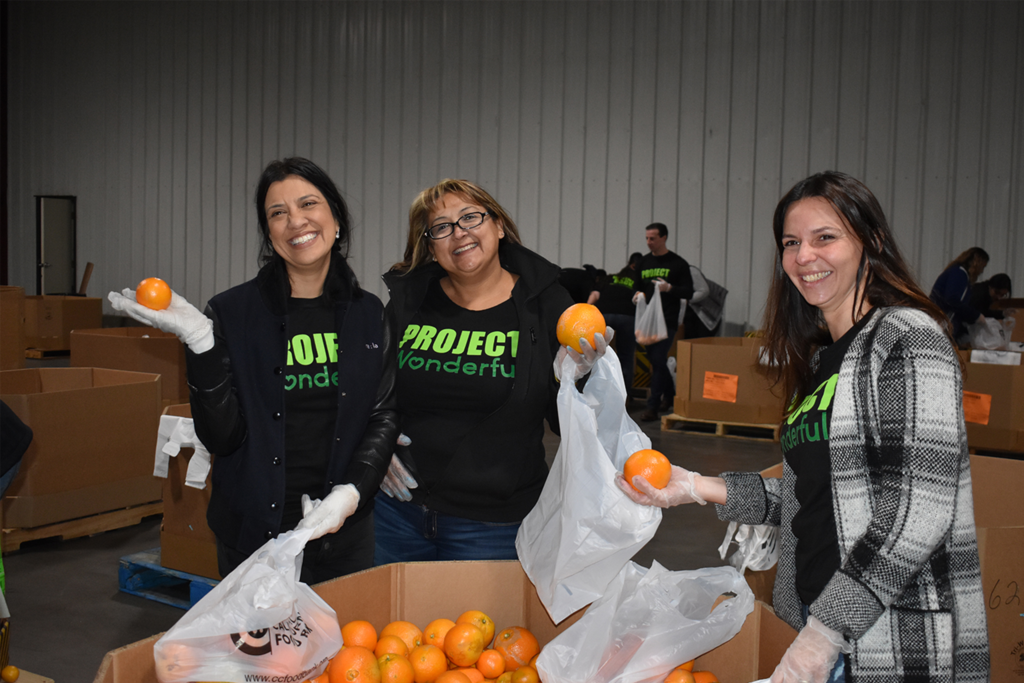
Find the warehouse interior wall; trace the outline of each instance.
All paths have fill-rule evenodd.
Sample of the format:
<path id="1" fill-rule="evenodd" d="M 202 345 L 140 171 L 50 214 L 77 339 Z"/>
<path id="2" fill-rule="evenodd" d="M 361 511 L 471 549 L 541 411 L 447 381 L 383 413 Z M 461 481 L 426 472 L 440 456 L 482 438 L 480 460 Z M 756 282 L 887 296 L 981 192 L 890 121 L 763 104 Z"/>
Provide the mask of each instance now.
<path id="1" fill-rule="evenodd" d="M 759 327 L 774 255 L 770 227 L 774 205 L 788 188 L 810 173 L 833 168 L 859 177 L 876 193 L 925 292 L 947 262 L 967 247 L 980 245 L 992 255 L 986 274 L 1006 272 L 1024 288 L 1024 3 L 1008 1 L 866 2 L 591 1 L 151 2 L 9 2 L 7 27 L 9 282 L 35 294 L 35 195 L 77 196 L 77 263 L 96 263 L 88 293 L 99 297 L 150 276 L 160 276 L 200 308 L 215 294 L 255 276 L 257 235 L 253 193 L 260 170 L 272 159 L 301 154 L 323 166 L 343 191 L 355 219 L 351 263 L 365 288 L 387 298 L 379 275 L 402 257 L 409 204 L 419 190 L 447 176 L 472 179 L 491 191 L 516 220 L 526 245 L 564 267 L 590 264 L 618 271 L 632 251 L 644 251 L 644 225 L 657 220 L 670 226 L 669 246 L 730 290 L 726 310 L 727 334 Z"/>

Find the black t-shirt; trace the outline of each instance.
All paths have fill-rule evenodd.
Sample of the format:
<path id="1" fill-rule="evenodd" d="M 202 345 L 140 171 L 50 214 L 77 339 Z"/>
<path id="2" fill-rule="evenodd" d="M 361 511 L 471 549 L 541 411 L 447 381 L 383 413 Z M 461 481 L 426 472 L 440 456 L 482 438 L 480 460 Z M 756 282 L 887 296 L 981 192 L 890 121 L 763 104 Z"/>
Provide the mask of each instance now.
<path id="1" fill-rule="evenodd" d="M 797 591 L 803 604 L 811 605 L 840 566 L 840 556 L 835 523 L 831 483 L 831 469 L 829 445 L 829 431 L 836 388 L 843 359 L 853 340 L 873 313 L 873 308 L 840 339 L 821 350 L 813 382 L 818 387 L 787 418 L 781 430 L 780 441 L 785 459 L 796 475 L 795 494 L 800 507 L 792 521 L 792 530 L 797 540 L 795 555 Z"/>
<path id="2" fill-rule="evenodd" d="M 313 299 L 290 298 L 288 302 L 289 321 L 288 326 L 289 338 L 284 379 L 285 395 L 285 472 L 286 490 L 281 531 L 292 529 L 302 517 L 301 496 L 305 492 L 312 498 L 322 498 L 338 409 L 337 343 L 333 308 L 321 297 Z"/>
<path id="3" fill-rule="evenodd" d="M 637 271 L 627 266 L 617 274 L 605 276 L 600 282 L 598 289 L 600 296 L 596 304 L 597 308 L 604 314 L 618 314 L 631 316 L 635 314 L 635 306 L 632 301 L 638 278 Z"/>
<path id="4" fill-rule="evenodd" d="M 419 503 L 435 483 L 443 478 L 452 455 L 471 429 L 508 400 L 516 377 L 516 354 L 520 343 L 516 308 L 511 298 L 490 309 L 479 311 L 465 310 L 450 300 L 437 280 L 431 284 L 420 311 L 400 334 L 398 362 L 397 392 L 403 431 L 413 442 L 410 448 L 419 485 L 412 493 L 414 502 Z"/>
<path id="5" fill-rule="evenodd" d="M 644 256 L 639 265 L 639 282 L 637 289 L 645 292 L 649 301 L 654 287 L 653 280 L 664 280 L 672 286 L 672 291 L 661 294 L 662 307 L 666 323 L 671 337 L 673 331 L 678 327 L 679 321 L 680 299 L 690 299 L 693 295 L 693 283 L 689 265 L 686 260 L 671 250 L 660 256 L 649 253 Z"/>

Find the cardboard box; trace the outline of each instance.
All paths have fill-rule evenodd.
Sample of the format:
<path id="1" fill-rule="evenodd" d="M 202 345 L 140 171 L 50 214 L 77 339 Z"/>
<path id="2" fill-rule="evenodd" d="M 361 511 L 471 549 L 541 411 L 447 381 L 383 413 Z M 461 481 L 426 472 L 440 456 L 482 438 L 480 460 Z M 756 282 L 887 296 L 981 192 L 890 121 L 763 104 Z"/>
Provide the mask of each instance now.
<path id="1" fill-rule="evenodd" d="M 971 465 L 975 518 L 981 564 L 983 596 L 985 600 L 990 650 L 992 683 L 1018 683 L 1024 679 L 1024 612 L 1024 507 L 1021 500 L 1024 489 L 1024 461 L 1005 458 L 973 455 Z"/>
<path id="2" fill-rule="evenodd" d="M 168 405 L 187 403 L 189 396 L 186 382 L 185 347 L 176 336 L 150 327 L 121 327 L 102 329 L 76 329 L 70 335 L 71 367 L 98 367 L 156 374 L 161 375 L 162 399 Z"/>
<path id="3" fill-rule="evenodd" d="M 25 367 L 25 299 L 23 287 L 0 286 L 0 370 L 20 369 Z"/>
<path id="4" fill-rule="evenodd" d="M 971 421 L 966 423 L 969 446 L 974 449 L 1006 451 L 1024 453 L 1024 365 L 1011 366 L 970 362 L 970 351 L 959 351 L 964 363 L 963 390 L 991 398 L 987 425 Z"/>
<path id="5" fill-rule="evenodd" d="M 161 565 L 167 568 L 218 580 L 222 578 L 218 572 L 216 537 L 208 526 L 206 516 L 211 490 L 211 475 L 207 476 L 205 489 L 198 489 L 184 485 L 189 462 L 194 452 L 193 448 L 182 448 L 178 455 L 170 458 L 167 479 L 162 480 L 162 497 L 164 505 L 163 520 L 161 527 Z M 163 411 L 164 415 L 191 418 L 190 404 L 181 404 L 168 407 Z"/>
<path id="6" fill-rule="evenodd" d="M 759 359 L 763 343 L 761 339 L 740 337 L 732 338 L 725 337 L 687 340 L 679 343 L 677 355 L 677 387 L 674 413 L 687 418 L 758 425 L 776 425 L 782 420 L 783 400 L 772 393 L 768 381 L 758 370 Z M 735 390 L 734 401 L 709 398 L 711 383 L 715 378 L 724 380 L 725 389 Z"/>
<path id="7" fill-rule="evenodd" d="M 160 481 L 152 475 L 154 439 L 158 427 L 160 384 L 158 375 L 92 368 L 35 368 L 0 372 L 0 396 L 34 432 L 33 442 L 23 457 L 21 468 L 3 499 L 3 523 L 12 528 L 30 528 L 160 500 Z"/>
<path id="8" fill-rule="evenodd" d="M 25 297 L 25 344 L 27 348 L 35 348 L 45 350 L 70 350 L 70 333 L 76 329 L 102 328 L 102 299 L 90 297 L 47 295 Z"/>
<path id="9" fill-rule="evenodd" d="M 525 626 L 533 632 L 541 643 L 546 643 L 578 619 L 582 610 L 556 626 L 550 619 L 520 564 L 515 561 L 486 562 L 431 562 L 386 565 L 318 585 L 314 588 L 336 612 L 341 623 L 356 619 L 367 619 L 379 630 L 390 621 L 401 619 L 423 626 L 439 616 L 457 615 L 468 609 L 479 609 L 491 616 L 499 630 L 512 625 Z M 769 677 L 796 633 L 762 603 L 756 603 L 740 632 L 731 640 L 697 659 L 695 668 L 713 671 L 721 681 L 750 681 Z M 94 683 L 156 683 L 153 650 L 158 635 L 107 653 L 95 678 Z"/>

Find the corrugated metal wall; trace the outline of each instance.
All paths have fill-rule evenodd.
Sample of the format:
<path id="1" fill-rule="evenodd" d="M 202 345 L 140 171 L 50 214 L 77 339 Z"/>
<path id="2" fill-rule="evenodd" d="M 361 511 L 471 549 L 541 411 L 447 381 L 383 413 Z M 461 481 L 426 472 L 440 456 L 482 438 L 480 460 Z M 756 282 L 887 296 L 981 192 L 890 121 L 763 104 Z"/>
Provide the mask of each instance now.
<path id="1" fill-rule="evenodd" d="M 10 4 L 10 234 L 12 283 L 35 291 L 34 194 L 69 194 L 78 196 L 78 259 L 98 265 L 89 292 L 97 295 L 156 274 L 197 304 L 256 273 L 253 186 L 267 160 L 297 153 L 323 165 L 344 191 L 356 219 L 352 265 L 368 289 L 384 295 L 377 277 L 404 251 L 407 206 L 417 191 L 445 176 L 472 178 L 491 190 L 517 220 L 527 245 L 566 267 L 589 263 L 617 270 L 631 251 L 644 250 L 644 225 L 656 220 L 670 225 L 670 247 L 730 288 L 726 317 L 732 331 L 759 323 L 773 249 L 769 226 L 773 207 L 785 189 L 812 172 L 833 167 L 863 179 L 877 194 L 926 290 L 952 256 L 977 243 L 993 254 L 987 274 L 1006 270 L 1024 290 L 1024 4 L 1016 2 L 492 2 L 14 2 Z"/>

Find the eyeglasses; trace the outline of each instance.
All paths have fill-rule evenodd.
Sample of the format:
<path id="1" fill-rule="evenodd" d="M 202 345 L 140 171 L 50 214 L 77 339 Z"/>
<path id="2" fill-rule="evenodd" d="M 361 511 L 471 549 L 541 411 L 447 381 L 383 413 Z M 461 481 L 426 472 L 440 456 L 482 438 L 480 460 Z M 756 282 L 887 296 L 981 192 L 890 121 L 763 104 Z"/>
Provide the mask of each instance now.
<path id="1" fill-rule="evenodd" d="M 444 239 L 453 233 L 456 225 L 460 226 L 464 230 L 470 230 L 479 227 L 491 213 L 486 211 L 484 212 L 472 212 L 464 214 L 453 223 L 443 223 L 431 226 L 425 230 L 424 237 L 434 240 Z"/>

